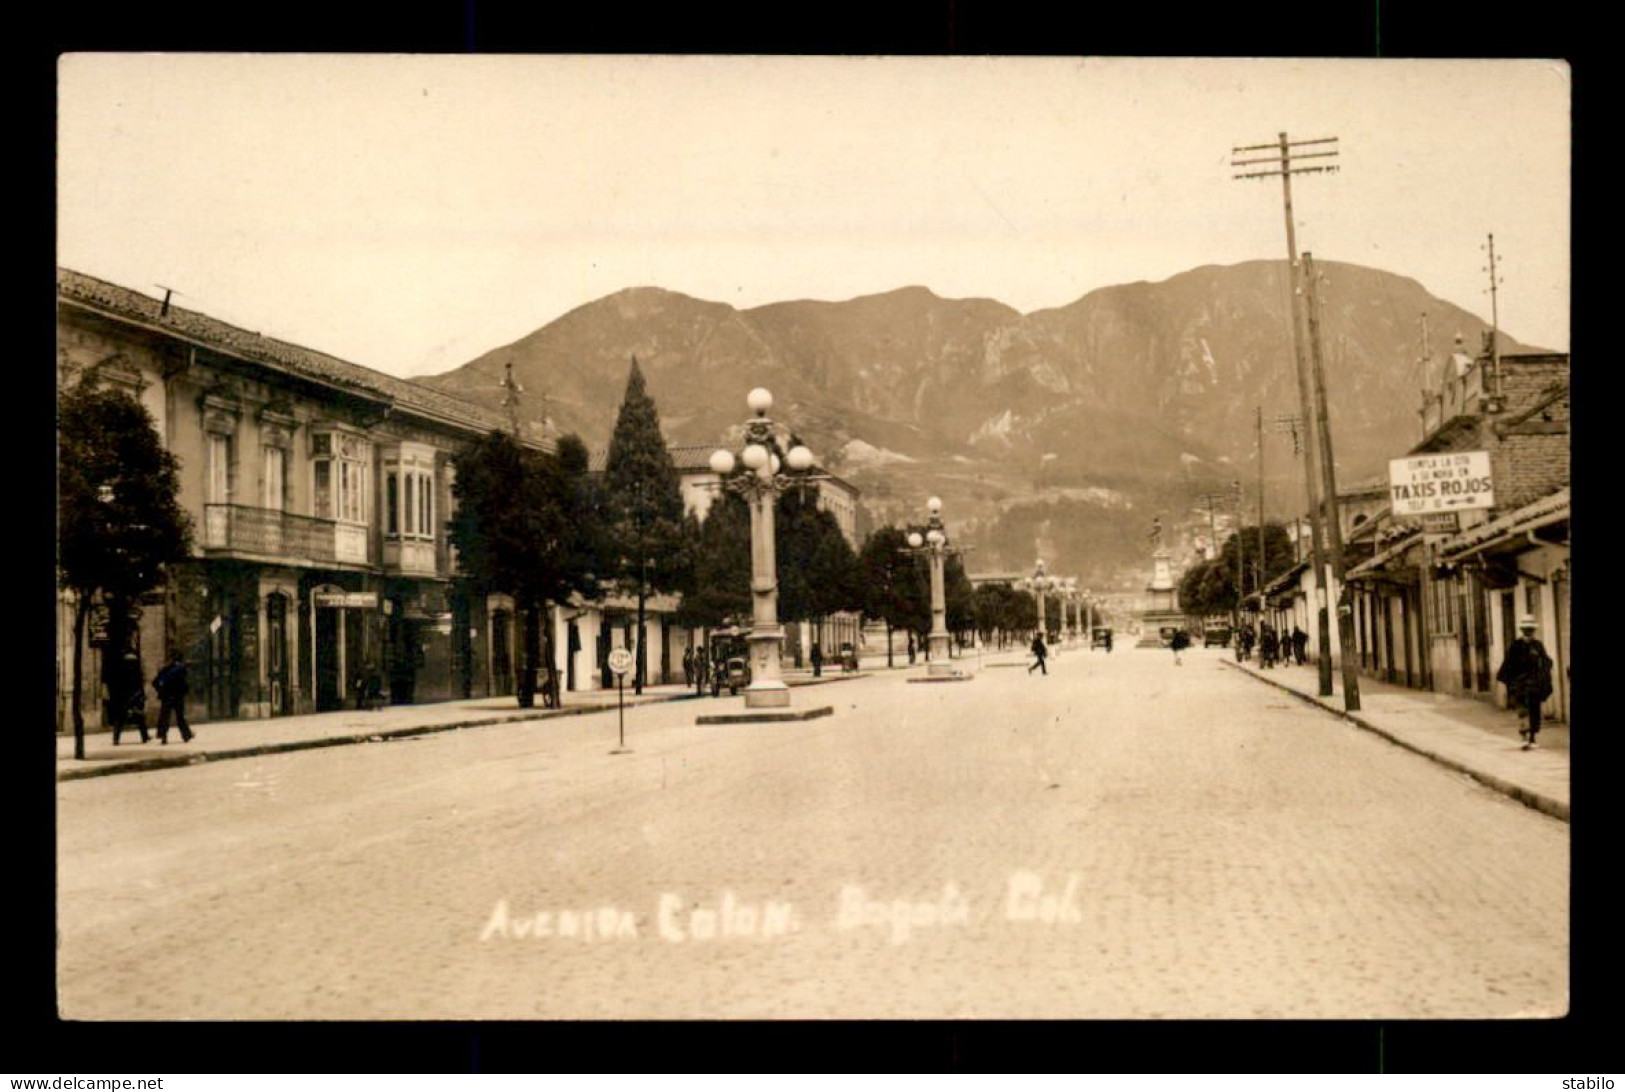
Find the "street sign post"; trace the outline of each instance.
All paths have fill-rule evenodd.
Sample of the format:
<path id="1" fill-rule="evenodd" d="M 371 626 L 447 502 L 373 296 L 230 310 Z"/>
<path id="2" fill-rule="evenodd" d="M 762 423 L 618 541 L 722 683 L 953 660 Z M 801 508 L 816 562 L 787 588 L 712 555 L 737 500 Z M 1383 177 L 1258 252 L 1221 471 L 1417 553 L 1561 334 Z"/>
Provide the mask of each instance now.
<path id="1" fill-rule="evenodd" d="M 633 664 L 633 655 L 623 647 L 611 651 L 608 658 L 608 664 L 616 679 L 618 698 L 618 715 L 620 746 L 610 753 L 615 754 L 632 753 L 624 747 L 624 677 Z"/>

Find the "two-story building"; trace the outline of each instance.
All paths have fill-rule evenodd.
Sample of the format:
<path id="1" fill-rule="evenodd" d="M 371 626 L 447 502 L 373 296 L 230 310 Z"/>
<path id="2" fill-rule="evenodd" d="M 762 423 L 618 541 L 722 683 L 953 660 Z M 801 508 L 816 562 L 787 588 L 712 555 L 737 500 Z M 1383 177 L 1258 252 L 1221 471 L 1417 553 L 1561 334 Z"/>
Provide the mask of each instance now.
<path id="1" fill-rule="evenodd" d="M 1362 670 L 1387 681 L 1504 703 L 1507 697 L 1493 677 L 1522 615 L 1535 617 L 1539 636 L 1555 660 L 1554 694 L 1545 711 L 1558 720 L 1568 718 L 1569 580 L 1569 357 L 1554 353 L 1495 354 L 1487 349 L 1475 359 L 1457 351 L 1447 360 L 1423 406 L 1423 438 L 1408 455 L 1487 452 L 1495 506 L 1432 517 L 1395 517 L 1386 510 L 1372 529 L 1371 556 L 1349 568 Z"/>
<path id="2" fill-rule="evenodd" d="M 162 602 L 147 605 L 139 626 L 139 651 L 147 678 L 171 651 L 182 651 L 191 667 L 190 715 L 203 719 L 271 716 L 337 708 L 353 698 L 357 678 L 375 672 L 394 702 L 409 702 L 513 692 L 515 647 L 512 606 L 503 596 L 474 596 L 460 586 L 446 533 L 457 454 L 503 422 L 496 415 L 461 399 L 209 317 L 71 270 L 57 271 L 59 382 L 68 383 L 87 370 L 131 392 L 150 411 L 165 445 L 180 461 L 180 501 L 196 525 L 193 557 L 173 571 Z M 71 664 L 72 626 L 59 625 L 59 663 Z M 101 650 L 91 648 L 87 678 L 93 678 Z M 93 724 L 98 717 L 93 689 L 85 700 Z"/>

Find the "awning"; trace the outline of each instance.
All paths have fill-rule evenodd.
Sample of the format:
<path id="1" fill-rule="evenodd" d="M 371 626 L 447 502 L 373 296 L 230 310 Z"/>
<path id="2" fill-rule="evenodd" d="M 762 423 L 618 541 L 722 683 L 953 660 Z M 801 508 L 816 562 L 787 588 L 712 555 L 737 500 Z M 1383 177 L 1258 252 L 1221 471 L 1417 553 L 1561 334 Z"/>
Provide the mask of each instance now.
<path id="1" fill-rule="evenodd" d="M 1346 580 L 1375 578 L 1380 570 L 1386 567 L 1387 563 L 1401 556 L 1414 545 L 1420 542 L 1419 532 L 1414 532 L 1395 543 L 1379 551 L 1366 561 L 1347 571 L 1345 575 Z"/>
<path id="2" fill-rule="evenodd" d="M 1296 590 L 1296 586 L 1304 572 L 1309 569 L 1309 560 L 1300 560 L 1290 568 L 1279 575 L 1265 586 L 1264 591 L 1265 596 L 1273 597 Z"/>
<path id="3" fill-rule="evenodd" d="M 1570 514 L 1570 488 L 1565 488 L 1495 519 L 1467 530 L 1442 543 L 1439 549 L 1440 560 L 1454 561 L 1485 550 L 1508 540 L 1556 523 L 1568 521 Z"/>

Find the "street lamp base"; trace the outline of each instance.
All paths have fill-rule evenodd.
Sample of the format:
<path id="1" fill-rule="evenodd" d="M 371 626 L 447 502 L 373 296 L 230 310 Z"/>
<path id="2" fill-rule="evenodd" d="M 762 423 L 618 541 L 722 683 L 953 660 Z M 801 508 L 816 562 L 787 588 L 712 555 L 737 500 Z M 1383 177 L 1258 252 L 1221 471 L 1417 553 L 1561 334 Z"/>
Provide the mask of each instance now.
<path id="1" fill-rule="evenodd" d="M 928 665 L 927 676 L 934 678 L 949 678 L 960 677 L 964 674 L 952 663 L 934 661 Z"/>
<path id="2" fill-rule="evenodd" d="M 753 684 L 745 689 L 745 708 L 752 709 L 788 708 L 791 704 L 789 687 L 780 681 L 771 683 Z"/>

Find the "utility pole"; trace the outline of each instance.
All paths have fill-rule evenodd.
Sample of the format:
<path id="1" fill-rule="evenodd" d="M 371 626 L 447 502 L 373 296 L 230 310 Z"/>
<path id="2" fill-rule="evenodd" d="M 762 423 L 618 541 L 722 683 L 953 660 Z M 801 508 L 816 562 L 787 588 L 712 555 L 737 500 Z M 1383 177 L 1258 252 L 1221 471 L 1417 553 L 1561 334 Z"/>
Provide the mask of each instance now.
<path id="1" fill-rule="evenodd" d="M 1219 554 L 1219 547 L 1217 539 L 1215 512 L 1215 505 L 1223 500 L 1223 495 L 1216 493 L 1206 493 L 1197 498 L 1207 504 L 1210 525 L 1209 556 L 1208 560 L 1216 559 Z"/>
<path id="2" fill-rule="evenodd" d="M 1245 600 L 1245 573 L 1244 496 L 1241 480 L 1235 480 L 1232 485 L 1234 506 L 1236 514 L 1236 530 L 1233 537 L 1237 545 L 1237 569 L 1238 621 L 1241 615 Z"/>
<path id="3" fill-rule="evenodd" d="M 1361 709 L 1350 593 L 1346 584 L 1335 466 L 1329 423 L 1320 331 L 1318 281 L 1311 253 L 1303 252 L 1303 267 L 1307 296 L 1307 312 L 1316 397 L 1316 427 L 1322 454 L 1331 565 L 1338 586 L 1337 621 L 1345 710 L 1354 711 Z"/>
<path id="4" fill-rule="evenodd" d="M 1291 322 L 1301 419 L 1311 422 L 1312 382 L 1300 310 L 1301 287 L 1291 193 L 1291 176 L 1298 174 L 1338 172 L 1337 165 L 1294 166 L 1294 148 L 1314 146 L 1322 150 L 1296 153 L 1297 160 L 1337 157 L 1337 137 L 1291 142 L 1283 131 L 1275 144 L 1233 147 L 1232 155 L 1269 150 L 1276 154 L 1255 159 L 1232 159 L 1231 167 L 1265 166 L 1270 169 L 1248 171 L 1232 176 L 1236 179 L 1281 177 L 1289 268 Z M 1318 677 L 1320 697 L 1333 694 L 1331 662 L 1331 628 L 1329 615 L 1325 548 L 1323 544 L 1318 489 L 1319 470 L 1314 432 L 1310 430 L 1304 452 L 1305 480 L 1312 540 L 1312 559 L 1318 602 Z"/>
<path id="5" fill-rule="evenodd" d="M 1300 434 L 1301 420 L 1296 414 L 1282 413 L 1275 416 L 1274 431 L 1279 434 L 1290 434 L 1292 441 L 1292 453 L 1295 460 L 1302 456 L 1302 447 Z M 1294 552 L 1294 565 L 1301 561 L 1302 552 L 1300 538 L 1301 520 L 1294 515 L 1294 524 L 1291 535 Z"/>
<path id="6" fill-rule="evenodd" d="M 1256 585 L 1260 598 L 1260 611 L 1263 612 L 1264 606 L 1263 596 L 1265 573 L 1265 534 L 1264 529 L 1265 507 L 1264 442 L 1262 409 L 1259 405 L 1256 409 L 1256 438 L 1258 453 L 1258 480 L 1259 484 L 1258 503 L 1258 548 L 1256 564 Z"/>
<path id="7" fill-rule="evenodd" d="M 1420 315 L 1421 355 L 1418 362 L 1422 380 L 1421 387 L 1421 403 L 1419 414 L 1422 431 L 1422 439 L 1426 438 L 1427 431 L 1426 416 L 1428 397 L 1429 368 L 1431 353 L 1429 338 L 1428 316 L 1425 310 Z"/>
<path id="8" fill-rule="evenodd" d="M 1494 246 L 1493 233 L 1489 233 L 1487 243 L 1488 265 L 1482 269 L 1489 274 L 1489 291 L 1492 308 L 1492 328 L 1490 340 L 1494 397 L 1498 402 L 1502 395 L 1501 377 L 1499 363 L 1498 286 L 1500 282 L 1497 272 L 1497 260 Z"/>

